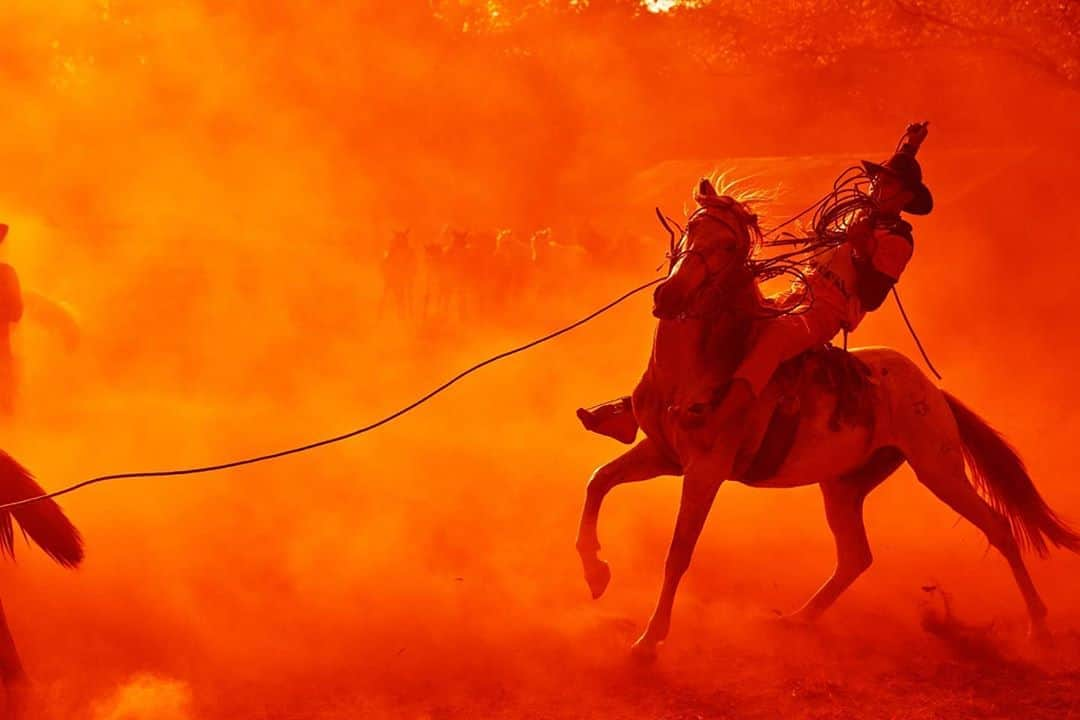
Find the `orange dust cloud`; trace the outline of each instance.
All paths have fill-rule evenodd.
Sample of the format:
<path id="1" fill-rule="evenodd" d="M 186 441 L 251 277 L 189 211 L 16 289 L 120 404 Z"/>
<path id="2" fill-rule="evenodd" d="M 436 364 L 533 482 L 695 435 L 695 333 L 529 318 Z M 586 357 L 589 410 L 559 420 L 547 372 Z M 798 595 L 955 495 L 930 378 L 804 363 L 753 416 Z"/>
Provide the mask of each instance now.
<path id="1" fill-rule="evenodd" d="M 848 3 L 567 1 L 324 3 L 199 0 L 9 0 L 0 11 L 0 99 L 5 109 L 0 220 L 12 226 L 0 253 L 38 300 L 14 334 L 20 378 L 18 413 L 1 444 L 52 489 L 101 473 L 195 465 L 259 453 L 351 430 L 397 409 L 473 362 L 574 320 L 654 275 L 668 243 L 652 208 L 681 217 L 698 176 L 726 171 L 776 195 L 757 209 L 769 226 L 819 198 L 840 171 L 863 158 L 884 160 L 908 121 L 932 121 L 920 159 L 937 204 L 932 216 L 914 219 L 915 254 L 899 289 L 948 390 L 988 417 L 1021 450 L 1042 493 L 1062 516 L 1080 524 L 1076 307 L 1080 89 L 1076 6 L 941 0 L 851 10 Z M 642 295 L 567 336 L 487 369 L 392 424 L 348 443 L 224 474 L 108 483 L 61 500 L 88 543 L 84 567 L 68 573 L 28 546 L 0 568 L 0 594 L 43 718 L 187 718 L 864 717 L 868 707 L 887 717 L 1061 717 L 1076 704 L 1080 619 L 1080 557 L 1030 561 L 1060 640 L 1056 657 L 1034 657 L 1023 642 L 1023 606 L 1002 559 L 903 470 L 869 498 L 866 519 L 876 561 L 814 632 L 789 634 L 770 627 L 774 610 L 793 611 L 833 569 L 833 547 L 815 487 L 780 492 L 723 486 L 676 605 L 672 634 L 653 673 L 626 667 L 626 647 L 652 611 L 679 493 L 672 477 L 618 489 L 604 506 L 599 533 L 615 577 L 604 599 L 589 601 L 573 542 L 587 475 L 621 448 L 578 427 L 573 409 L 628 393 L 644 368 L 655 324 Z M 924 612 L 941 612 L 940 590 L 948 593 L 957 617 L 991 637 L 991 659 L 973 660 L 919 627 Z M 890 303 L 862 324 L 851 343 L 918 351 Z M 436 271 L 424 256 L 452 246 L 454 232 L 470 231 L 473 252 L 451 270 Z M 384 294 L 384 275 L 399 267 L 412 286 L 408 310 Z M 408 231 L 408 249 L 384 264 L 395 231 Z"/>

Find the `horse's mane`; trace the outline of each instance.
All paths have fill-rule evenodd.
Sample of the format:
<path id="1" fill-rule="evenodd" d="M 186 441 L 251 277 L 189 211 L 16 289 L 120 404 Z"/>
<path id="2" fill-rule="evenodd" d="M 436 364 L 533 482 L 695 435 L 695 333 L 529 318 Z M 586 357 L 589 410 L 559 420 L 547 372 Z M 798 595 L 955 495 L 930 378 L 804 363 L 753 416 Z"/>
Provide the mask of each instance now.
<path id="1" fill-rule="evenodd" d="M 725 195 L 731 197 L 738 202 L 746 206 L 753 204 L 771 202 L 775 200 L 777 194 L 776 190 L 769 190 L 753 184 L 751 177 L 733 177 L 731 169 L 723 171 L 714 171 L 708 178 L 719 195 Z"/>
<path id="2" fill-rule="evenodd" d="M 748 257 L 755 256 L 761 247 L 762 235 L 759 207 L 775 201 L 777 192 L 753 184 L 750 177 L 734 177 L 731 170 L 715 171 L 707 177 L 719 196 L 731 198 L 746 219 L 751 244 Z"/>

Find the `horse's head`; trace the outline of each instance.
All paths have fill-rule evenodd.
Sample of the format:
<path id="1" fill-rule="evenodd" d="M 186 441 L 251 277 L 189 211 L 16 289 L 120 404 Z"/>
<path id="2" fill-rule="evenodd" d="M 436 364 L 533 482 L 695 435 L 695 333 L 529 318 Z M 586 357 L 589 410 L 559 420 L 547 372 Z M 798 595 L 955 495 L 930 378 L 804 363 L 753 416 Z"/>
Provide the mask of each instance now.
<path id="1" fill-rule="evenodd" d="M 701 179 L 695 197 L 698 207 L 690 216 L 685 230 L 674 252 L 673 263 L 668 276 L 655 290 L 653 314 L 660 319 L 670 319 L 708 312 L 706 308 L 700 307 L 703 302 L 714 302 L 736 278 L 745 279 L 745 261 L 750 251 L 752 234 L 757 232 L 756 218 L 743 203 L 727 195 L 719 195 L 709 179 Z"/>
<path id="2" fill-rule="evenodd" d="M 530 247 L 535 251 L 537 247 L 550 244 L 552 232 L 550 227 L 545 227 L 534 231 L 530 237 L 529 242 Z"/>

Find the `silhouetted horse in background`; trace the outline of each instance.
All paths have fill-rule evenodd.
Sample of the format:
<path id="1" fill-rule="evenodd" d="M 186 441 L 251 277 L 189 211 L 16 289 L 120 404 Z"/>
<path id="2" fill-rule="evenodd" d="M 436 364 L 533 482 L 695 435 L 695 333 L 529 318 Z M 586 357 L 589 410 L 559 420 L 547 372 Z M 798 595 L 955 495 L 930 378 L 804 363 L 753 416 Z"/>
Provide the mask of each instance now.
<path id="1" fill-rule="evenodd" d="M 392 307 L 399 317 L 410 317 L 414 310 L 417 273 L 419 265 L 417 255 L 410 244 L 409 237 L 409 229 L 394 232 L 392 240 L 382 259 L 381 269 L 383 281 L 383 290 L 379 305 L 380 315 L 387 305 Z"/>
<path id="2" fill-rule="evenodd" d="M 82 538 L 77 530 L 54 501 L 50 499 L 25 505 L 0 513 L 0 552 L 14 558 L 14 538 L 13 517 L 26 537 L 33 541 L 52 558 L 65 567 L 76 568 L 84 557 Z M 5 691 L 5 711 L 0 717 L 13 718 L 20 714 L 28 684 L 26 675 L 18 654 L 3 611 L 0 605 L 0 679 Z M 44 491 L 27 470 L 5 452 L 0 451 L 0 503 L 8 503 L 44 494 Z"/>

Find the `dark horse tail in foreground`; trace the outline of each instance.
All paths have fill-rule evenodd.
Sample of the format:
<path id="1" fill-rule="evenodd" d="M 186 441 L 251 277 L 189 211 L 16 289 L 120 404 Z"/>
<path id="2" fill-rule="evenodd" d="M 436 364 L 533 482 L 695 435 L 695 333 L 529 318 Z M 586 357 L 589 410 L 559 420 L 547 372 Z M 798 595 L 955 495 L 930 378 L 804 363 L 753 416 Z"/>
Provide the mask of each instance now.
<path id="1" fill-rule="evenodd" d="M 758 487 L 788 488 L 818 483 L 823 493 L 826 518 L 836 542 L 837 562 L 833 574 L 791 618 L 807 622 L 819 616 L 873 562 L 862 514 L 865 496 L 907 461 L 921 484 L 982 531 L 1007 561 L 1026 604 L 1033 636 L 1046 635 L 1046 610 L 1020 554 L 1023 546 L 1042 554 L 1052 545 L 1080 552 L 1080 537 L 1057 517 L 1038 492 L 1017 453 L 988 423 L 950 394 L 937 387 L 906 356 L 887 348 L 860 348 L 849 353 L 835 348 L 812 351 L 782 366 L 748 414 L 736 437 L 701 437 L 702 428 L 683 422 L 686 408 L 725 371 L 729 377 L 740 360 L 760 317 L 776 310 L 763 298 L 748 260 L 757 232 L 756 219 L 741 201 L 721 194 L 705 179 L 698 191 L 699 209 L 691 216 L 667 278 L 656 288 L 653 314 L 659 319 L 648 366 L 632 396 L 632 411 L 646 437 L 618 458 L 600 467 L 589 480 L 577 541 L 587 583 L 596 598 L 605 591 L 612 573 L 599 557 L 598 516 L 605 495 L 616 486 L 664 475 L 683 475 L 682 495 L 657 607 L 633 650 L 637 657 L 650 660 L 668 633 L 675 595 L 720 485 L 727 479 Z"/>
<path id="2" fill-rule="evenodd" d="M 69 568 L 76 568 L 84 558 L 83 541 L 78 531 L 53 500 L 45 500 L 15 508 L 9 512 L 0 512 L 0 552 L 14 558 L 14 538 L 13 517 L 25 535 L 58 563 Z M 0 717 L 14 717 L 21 702 L 21 698 L 26 686 L 26 677 L 5 617 L 0 605 L 0 677 L 6 693 L 5 704 L 6 711 Z M 0 451 L 0 505 L 44 494 L 44 490 L 26 469 L 5 452 Z"/>

